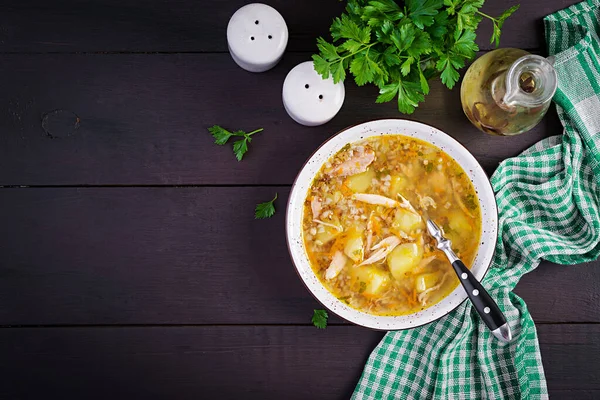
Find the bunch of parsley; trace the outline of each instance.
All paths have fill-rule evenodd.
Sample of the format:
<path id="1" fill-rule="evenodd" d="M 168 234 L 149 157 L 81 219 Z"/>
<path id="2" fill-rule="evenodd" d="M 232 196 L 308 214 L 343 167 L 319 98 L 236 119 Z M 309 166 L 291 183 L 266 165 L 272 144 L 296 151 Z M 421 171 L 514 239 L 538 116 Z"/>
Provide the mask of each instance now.
<path id="1" fill-rule="evenodd" d="M 479 50 L 475 42 L 477 27 L 483 17 L 491 19 L 494 26 L 492 41 L 498 46 L 503 23 L 519 6 L 514 6 L 505 11 L 499 18 L 494 18 L 479 11 L 485 0 L 407 0 L 402 7 L 393 0 L 348 0 L 345 13 L 333 21 L 330 29 L 333 44 L 320 37 L 316 42 L 320 53 L 313 55 L 314 68 L 325 79 L 331 76 L 336 83 L 345 79 L 347 69 L 353 75 L 357 86 L 372 83 L 380 88 L 376 103 L 388 102 L 397 97 L 399 112 L 411 114 L 429 91 L 428 79 L 440 76 L 443 84 L 452 89 L 459 79 L 458 69 L 475 56 L 475 52 Z"/>

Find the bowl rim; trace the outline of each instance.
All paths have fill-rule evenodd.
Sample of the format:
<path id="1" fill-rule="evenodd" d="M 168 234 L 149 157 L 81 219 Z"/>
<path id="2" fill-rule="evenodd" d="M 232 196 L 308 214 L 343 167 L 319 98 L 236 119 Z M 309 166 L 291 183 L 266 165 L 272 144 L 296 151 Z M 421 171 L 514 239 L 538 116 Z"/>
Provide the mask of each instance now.
<path id="1" fill-rule="evenodd" d="M 307 290 L 316 301 L 329 311 L 333 313 L 343 320 L 352 324 L 378 331 L 399 331 L 417 328 L 436 321 L 448 315 L 460 307 L 463 303 L 469 299 L 465 292 L 465 298 L 460 301 L 444 313 L 433 319 L 427 320 L 422 323 L 406 327 L 396 328 L 383 328 L 362 324 L 358 322 L 349 320 L 340 313 L 332 309 L 317 297 L 300 273 L 299 268 L 296 264 L 290 243 L 289 227 L 290 211 L 293 199 L 292 195 L 302 172 L 317 153 L 330 142 L 346 131 L 359 126 L 378 122 L 391 121 L 399 122 L 404 121 L 415 124 L 434 129 L 447 136 L 450 140 L 454 144 L 460 147 L 471 156 L 478 167 L 483 171 L 484 181 L 491 191 L 493 201 L 492 205 L 495 212 L 495 225 L 494 234 L 492 238 L 494 243 L 489 262 L 483 266 L 483 272 L 479 281 L 483 281 L 490 269 L 496 254 L 496 247 L 499 231 L 498 205 L 490 178 L 483 167 L 474 155 L 458 140 L 444 131 L 431 124 L 406 118 L 379 118 L 353 124 L 346 127 L 336 132 L 325 140 L 313 151 L 300 168 L 292 184 L 289 196 L 286 205 L 285 225 L 286 231 L 286 246 L 295 271 L 298 277 Z M 423 138 L 416 138 L 434 146 L 439 148 L 439 146 Z M 374 317 L 386 317 L 373 314 L 364 313 Z M 317 277 L 318 282 L 323 286 L 325 290 L 329 291 Z M 377 135 L 368 135 L 363 140 Z M 347 141 L 347 143 L 353 143 L 360 140 Z M 399 133 L 396 135 L 413 137 Z M 410 313 L 403 316 L 413 315 L 416 313 Z M 463 165 L 459 165 L 464 169 Z"/>

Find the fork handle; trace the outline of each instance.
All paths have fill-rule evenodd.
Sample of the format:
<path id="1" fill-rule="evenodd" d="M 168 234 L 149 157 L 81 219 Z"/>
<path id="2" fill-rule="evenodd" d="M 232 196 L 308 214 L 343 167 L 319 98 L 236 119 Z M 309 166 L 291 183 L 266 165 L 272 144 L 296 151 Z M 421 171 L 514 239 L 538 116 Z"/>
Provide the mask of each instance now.
<path id="1" fill-rule="evenodd" d="M 504 315 L 495 302 L 481 284 L 460 259 L 457 259 L 451 263 L 470 300 L 482 319 L 491 331 L 493 335 L 503 342 L 508 342 L 513 338 L 508 324 Z"/>

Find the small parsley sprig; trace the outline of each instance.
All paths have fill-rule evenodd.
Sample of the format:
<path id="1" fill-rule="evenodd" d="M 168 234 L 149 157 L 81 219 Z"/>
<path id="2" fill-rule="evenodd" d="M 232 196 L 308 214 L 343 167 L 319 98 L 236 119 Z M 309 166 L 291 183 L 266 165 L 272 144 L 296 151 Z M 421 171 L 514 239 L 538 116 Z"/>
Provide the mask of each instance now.
<path id="1" fill-rule="evenodd" d="M 345 13 L 333 20 L 330 30 L 333 41 L 329 42 L 320 37 L 316 40 L 319 53 L 312 56 L 314 68 L 325 80 L 331 75 L 335 83 L 345 80 L 347 70 L 352 74 L 357 85 L 374 84 L 380 89 L 376 103 L 388 102 L 397 97 L 399 112 L 411 114 L 429 92 L 429 80 L 439 76 L 443 84 L 452 89 L 459 80 L 458 69 L 464 67 L 465 62 L 473 58 L 479 49 L 475 42 L 477 28 L 483 17 L 491 19 L 494 28 L 491 40 L 498 46 L 503 22 L 518 9 L 518 5 L 508 9 L 496 19 L 479 11 L 485 0 L 406 0 L 402 8 L 395 0 L 348 0 Z"/>
<path id="2" fill-rule="evenodd" d="M 328 313 L 324 310 L 316 310 L 315 308 L 312 319 L 312 324 L 313 322 L 314 326 L 320 329 L 325 329 L 327 325 L 328 317 Z"/>
<path id="3" fill-rule="evenodd" d="M 274 198 L 270 201 L 258 204 L 257 205 L 255 209 L 255 219 L 262 219 L 269 218 L 273 216 L 276 210 L 275 211 L 274 203 L 278 196 L 277 192 Z"/>
<path id="4" fill-rule="evenodd" d="M 495 46 L 498 47 L 500 42 L 501 30 L 505 20 L 517 10 L 518 10 L 520 5 L 516 5 L 504 11 L 498 18 L 494 18 L 486 14 L 482 13 L 478 11 L 479 14 L 488 18 L 493 22 L 493 34 L 490 40 L 490 44 L 495 42 Z"/>
<path id="5" fill-rule="evenodd" d="M 241 139 L 237 140 L 233 143 L 233 150 L 236 157 L 238 161 L 241 161 L 243 157 L 248 150 L 248 145 L 252 140 L 252 135 L 259 132 L 263 131 L 263 128 L 260 128 L 248 133 L 240 130 L 233 132 L 231 132 L 217 125 L 208 128 L 209 131 L 215 139 L 215 143 L 218 145 L 225 145 L 231 137 L 241 137 Z"/>

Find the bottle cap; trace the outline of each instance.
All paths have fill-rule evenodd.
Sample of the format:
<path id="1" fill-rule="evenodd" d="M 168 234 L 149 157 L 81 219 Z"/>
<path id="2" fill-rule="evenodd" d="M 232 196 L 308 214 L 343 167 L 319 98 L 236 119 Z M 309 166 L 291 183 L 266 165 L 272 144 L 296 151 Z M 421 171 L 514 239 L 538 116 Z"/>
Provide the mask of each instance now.
<path id="1" fill-rule="evenodd" d="M 259 3 L 253 3 L 242 7 L 233 14 L 228 24 L 227 31 L 228 48 L 233 59 L 240 67 L 251 72 L 263 72 L 275 66 L 281 58 L 287 45 L 288 39 L 288 30 L 285 21 L 279 12 L 272 7 Z"/>
<path id="2" fill-rule="evenodd" d="M 324 124 L 332 119 L 340 110 L 344 101 L 345 95 L 345 90 L 343 82 L 334 83 L 332 77 L 324 80 L 314 69 L 312 60 L 297 65 L 287 75 L 283 85 L 283 91 L 282 96 L 285 109 L 292 119 L 303 125 L 310 126 L 315 126 Z"/>

